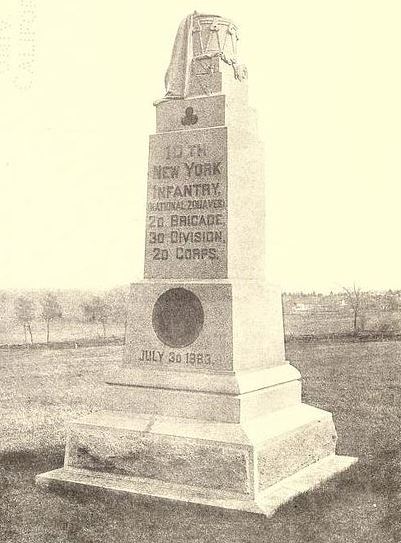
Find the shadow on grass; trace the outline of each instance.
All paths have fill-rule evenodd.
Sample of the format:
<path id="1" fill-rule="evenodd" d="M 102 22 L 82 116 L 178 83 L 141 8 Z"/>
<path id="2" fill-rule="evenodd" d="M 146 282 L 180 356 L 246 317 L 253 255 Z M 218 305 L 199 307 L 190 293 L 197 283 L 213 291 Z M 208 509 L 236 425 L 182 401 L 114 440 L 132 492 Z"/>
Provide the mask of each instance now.
<path id="1" fill-rule="evenodd" d="M 401 477 L 399 467 L 401 463 L 401 452 L 398 448 L 379 452 L 371 459 L 362 460 L 316 489 L 303 494 L 281 507 L 271 521 L 273 526 L 278 522 L 284 521 L 284 529 L 281 533 L 287 532 L 287 541 L 292 543 L 299 542 L 358 542 L 375 541 L 375 543 L 399 543 L 401 539 L 401 524 L 400 507 Z M 285 527 L 287 522 L 295 529 L 296 533 Z"/>
<path id="2" fill-rule="evenodd" d="M 47 449 L 38 451 L 34 450 L 22 450 L 0 453 L 0 465 L 3 469 L 20 470 L 27 472 L 43 467 L 48 466 L 50 462 L 55 465 L 63 462 L 64 454 L 64 447 L 59 447 L 56 449 Z"/>
<path id="3" fill-rule="evenodd" d="M 49 492 L 34 486 L 34 477 L 39 473 L 62 466 L 64 450 L 21 451 L 0 455 L 0 467 L 2 471 L 2 497 L 0 507 L 0 540 L 8 543 L 43 542 L 93 543 L 98 542 L 114 543 L 147 541 L 204 542 L 265 542 L 284 543 L 345 542 L 349 543 L 367 541 L 388 542 L 401 540 L 399 504 L 401 452 L 397 449 L 383 451 L 369 461 L 360 462 L 314 491 L 303 494 L 281 507 L 273 517 L 267 519 L 253 514 L 221 510 L 189 504 L 179 504 L 105 492 L 101 489 L 87 490 L 60 489 Z"/>

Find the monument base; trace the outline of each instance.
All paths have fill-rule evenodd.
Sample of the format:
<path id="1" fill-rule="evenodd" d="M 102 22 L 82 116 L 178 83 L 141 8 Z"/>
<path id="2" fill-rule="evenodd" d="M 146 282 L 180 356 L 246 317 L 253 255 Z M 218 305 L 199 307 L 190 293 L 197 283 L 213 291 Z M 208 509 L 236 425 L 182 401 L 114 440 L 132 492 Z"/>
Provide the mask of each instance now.
<path id="1" fill-rule="evenodd" d="M 215 422 L 156 415 L 119 413 L 109 411 L 91 414 L 72 423 L 68 435 L 64 468 L 39 475 L 36 482 L 54 489 L 63 485 L 81 488 L 97 488 L 176 502 L 186 502 L 226 509 L 232 509 L 267 515 L 272 514 L 281 504 L 310 489 L 350 466 L 357 459 L 335 455 L 336 435 L 331 413 L 304 404 L 300 404 L 240 423 Z"/>
<path id="2" fill-rule="evenodd" d="M 337 474 L 345 470 L 355 463 L 358 459 L 347 456 L 338 456 L 333 454 L 303 469 L 270 487 L 255 499 L 247 499 L 224 497 L 211 490 L 200 491 L 191 487 L 142 478 L 132 478 L 113 476 L 95 471 L 64 468 L 58 469 L 38 475 L 36 479 L 37 484 L 51 490 L 70 488 L 79 491 L 88 491 L 97 489 L 118 494 L 127 494 L 135 497 L 139 500 L 164 501 L 175 503 L 182 503 L 193 504 L 220 509 L 234 510 L 263 515 L 267 517 L 272 516 L 279 507 L 292 500 L 298 495 L 314 489 Z"/>

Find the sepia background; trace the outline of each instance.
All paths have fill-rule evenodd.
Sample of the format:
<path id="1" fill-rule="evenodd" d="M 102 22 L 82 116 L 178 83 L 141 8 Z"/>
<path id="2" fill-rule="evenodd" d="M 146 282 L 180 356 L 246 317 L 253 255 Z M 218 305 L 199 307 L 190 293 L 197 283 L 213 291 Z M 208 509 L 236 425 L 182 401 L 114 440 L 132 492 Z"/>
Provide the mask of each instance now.
<path id="1" fill-rule="evenodd" d="M 98 1 L 2 0 L 0 7 L 0 173 L 1 195 L 0 232 L 0 288 L 108 288 L 135 280 L 142 275 L 148 135 L 154 131 L 154 100 L 164 95 L 163 77 L 168 64 L 178 22 L 192 10 L 222 14 L 238 22 L 240 29 L 240 60 L 248 65 L 251 103 L 258 111 L 261 136 L 265 143 L 268 208 L 268 278 L 286 290 L 331 291 L 356 282 L 364 289 L 400 289 L 401 279 L 399 240 L 400 209 L 401 81 L 399 66 L 401 5 L 398 0 L 373 1 L 367 0 L 295 0 L 255 2 L 173 0 L 169 2 Z"/>

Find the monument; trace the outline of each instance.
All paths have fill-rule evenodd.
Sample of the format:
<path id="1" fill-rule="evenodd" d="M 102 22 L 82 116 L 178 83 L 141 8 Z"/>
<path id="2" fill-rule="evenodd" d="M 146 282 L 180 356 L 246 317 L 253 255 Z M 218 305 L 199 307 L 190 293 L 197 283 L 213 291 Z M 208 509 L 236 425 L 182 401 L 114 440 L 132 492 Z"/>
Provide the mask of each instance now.
<path id="1" fill-rule="evenodd" d="M 356 459 L 335 454 L 336 434 L 331 413 L 302 403 L 300 373 L 285 360 L 281 297 L 279 289 L 265 282 L 263 147 L 258 137 L 255 114 L 247 102 L 247 70 L 238 60 L 238 28 L 226 18 L 194 13 L 180 23 L 166 80 L 166 96 L 156 102 L 156 133 L 150 136 L 147 194 L 144 280 L 131 285 L 127 339 L 122 367 L 106 380 L 110 410 L 86 416 L 70 424 L 63 468 L 37 476 L 37 482 L 46 486 L 73 485 L 105 489 L 161 499 L 269 514 L 284 502 L 350 466 Z"/>

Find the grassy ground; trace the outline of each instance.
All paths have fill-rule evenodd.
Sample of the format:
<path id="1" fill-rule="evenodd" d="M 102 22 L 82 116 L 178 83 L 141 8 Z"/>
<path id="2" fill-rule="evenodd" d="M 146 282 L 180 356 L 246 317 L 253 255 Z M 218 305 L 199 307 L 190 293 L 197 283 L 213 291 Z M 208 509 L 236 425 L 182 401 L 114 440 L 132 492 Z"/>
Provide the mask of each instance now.
<path id="1" fill-rule="evenodd" d="M 103 337 L 103 328 L 97 323 L 89 323 L 76 320 L 57 319 L 50 324 L 50 341 L 55 342 L 74 340 L 78 340 L 83 338 L 92 339 Z M 10 319 L 0 318 L 0 344 L 24 344 L 24 338 L 23 327 L 14 319 Z M 43 320 L 35 320 L 32 325 L 33 339 L 35 343 L 41 343 L 46 342 L 46 326 Z M 115 335 L 121 337 L 124 333 L 124 324 L 109 323 L 106 329 L 106 333 L 108 337 Z"/>
<path id="2" fill-rule="evenodd" d="M 322 312 L 317 309 L 312 309 L 305 312 L 294 313 L 284 311 L 284 322 L 286 334 L 295 337 L 305 335 L 313 335 L 344 334 L 353 332 L 353 313 L 346 309 L 329 312 Z M 400 311 L 365 310 L 363 313 L 363 319 L 358 319 L 358 327 L 367 332 L 371 332 L 375 333 L 384 331 L 401 332 L 401 315 Z"/>
<path id="3" fill-rule="evenodd" d="M 401 355 L 401 342 L 352 344 L 290 344 L 287 357 L 301 370 L 304 380 L 304 398 L 306 402 L 333 411 L 339 436 L 338 453 L 360 456 L 360 462 L 349 471 L 316 491 L 304 495 L 281 508 L 272 519 L 263 519 L 250 515 L 200 510 L 192 506 L 171 507 L 167 504 L 154 506 L 148 502 L 135 503 L 128 497 L 116 498 L 100 494 L 48 493 L 34 486 L 34 477 L 38 473 L 61 466 L 63 461 L 66 421 L 85 413 L 103 408 L 104 390 L 101 380 L 107 370 L 118 364 L 121 357 L 121 347 L 107 347 L 70 350 L 0 353 L 0 370 L 2 374 L 0 468 L 0 543 L 149 542 L 179 541 L 184 542 L 249 542 L 306 543 L 401 542 L 401 439 L 399 424 L 401 412 L 399 362 Z"/>

